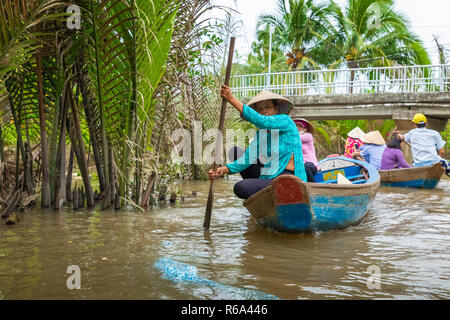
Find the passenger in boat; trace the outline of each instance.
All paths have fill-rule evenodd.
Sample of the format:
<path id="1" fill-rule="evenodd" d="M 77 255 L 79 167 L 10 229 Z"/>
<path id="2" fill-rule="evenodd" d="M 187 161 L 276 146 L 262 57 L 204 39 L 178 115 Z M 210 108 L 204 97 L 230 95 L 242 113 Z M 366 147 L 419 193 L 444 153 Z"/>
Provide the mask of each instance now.
<path id="1" fill-rule="evenodd" d="M 446 173 L 450 173 L 449 161 L 444 159 L 445 153 L 444 147 L 446 143 L 442 138 L 439 132 L 437 131 L 426 128 L 427 122 L 426 116 L 421 113 L 417 113 L 414 117 L 412 121 L 417 127 L 404 135 L 399 135 L 399 138 L 403 141 L 410 144 L 412 149 L 413 163 L 414 167 L 430 166 L 436 163 L 441 162 L 444 167 L 446 167 Z"/>
<path id="2" fill-rule="evenodd" d="M 318 171 L 318 163 L 315 150 L 314 143 L 314 139 L 313 135 L 315 131 L 314 127 L 311 123 L 306 120 L 302 118 L 297 118 L 293 120 L 297 127 L 300 137 L 302 144 L 302 150 L 304 162 L 305 169 L 307 176 L 307 182 L 314 182 L 314 176 Z"/>
<path id="3" fill-rule="evenodd" d="M 398 138 L 398 133 L 394 132 L 391 140 L 387 144 L 387 146 L 384 151 L 382 157 L 380 170 L 389 170 L 403 168 L 410 168 L 411 166 L 404 158 L 401 148 L 402 141 Z"/>
<path id="4" fill-rule="evenodd" d="M 221 97 L 227 100 L 234 108 L 240 112 L 243 118 L 253 124 L 259 129 L 255 138 L 240 158 L 231 163 L 208 172 L 210 180 L 212 180 L 229 173 L 233 174 L 243 172 L 251 166 L 258 163 L 258 157 L 264 165 L 261 169 L 260 174 L 249 177 L 235 184 L 234 191 L 239 198 L 245 199 L 271 184 L 272 180 L 280 175 L 291 174 L 296 176 L 302 180 L 307 181 L 302 152 L 302 145 L 296 125 L 288 115 L 293 107 L 292 103 L 284 97 L 268 91 L 263 91 L 249 101 L 247 106 L 235 98 L 228 86 L 223 85 L 221 89 Z"/>
<path id="5" fill-rule="evenodd" d="M 358 127 L 353 128 L 348 134 L 348 138 L 346 139 L 345 146 L 345 150 L 344 157 L 351 158 L 354 153 L 364 144 L 361 140 L 361 138 L 366 134 Z"/>
<path id="6" fill-rule="evenodd" d="M 381 161 L 383 153 L 386 147 L 385 141 L 380 132 L 378 131 L 374 131 L 366 134 L 360 140 L 365 144 L 360 147 L 358 151 L 353 154 L 353 158 L 360 160 L 365 161 L 375 166 L 378 171 L 381 167 Z"/>

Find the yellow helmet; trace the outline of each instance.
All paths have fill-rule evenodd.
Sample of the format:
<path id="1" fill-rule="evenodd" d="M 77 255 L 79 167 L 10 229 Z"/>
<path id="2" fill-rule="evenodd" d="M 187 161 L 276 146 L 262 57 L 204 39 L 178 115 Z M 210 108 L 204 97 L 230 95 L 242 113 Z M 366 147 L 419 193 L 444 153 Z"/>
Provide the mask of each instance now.
<path id="1" fill-rule="evenodd" d="M 421 113 L 416 113 L 412 121 L 413 123 L 418 124 L 423 123 L 427 123 L 427 120 L 425 115 Z"/>

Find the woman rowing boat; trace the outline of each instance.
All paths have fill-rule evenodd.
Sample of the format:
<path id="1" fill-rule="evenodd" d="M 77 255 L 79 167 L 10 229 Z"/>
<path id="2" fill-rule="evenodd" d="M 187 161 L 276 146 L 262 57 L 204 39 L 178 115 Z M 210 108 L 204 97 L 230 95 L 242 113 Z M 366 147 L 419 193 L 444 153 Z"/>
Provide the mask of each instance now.
<path id="1" fill-rule="evenodd" d="M 264 165 L 260 170 L 260 175 L 247 178 L 237 183 L 234 187 L 234 192 L 239 198 L 246 199 L 260 190 L 270 185 L 273 179 L 281 175 L 292 174 L 306 182 L 307 178 L 304 165 L 300 136 L 296 125 L 288 115 L 293 107 L 292 103 L 287 99 L 277 94 L 267 91 L 263 91 L 249 101 L 248 105 L 244 104 L 235 98 L 228 86 L 223 85 L 221 89 L 221 97 L 231 104 L 241 115 L 244 119 L 255 125 L 258 129 L 256 137 L 239 159 L 231 163 L 208 172 L 211 180 L 229 173 L 233 174 L 241 172 L 253 165 L 257 165 L 258 157 Z"/>

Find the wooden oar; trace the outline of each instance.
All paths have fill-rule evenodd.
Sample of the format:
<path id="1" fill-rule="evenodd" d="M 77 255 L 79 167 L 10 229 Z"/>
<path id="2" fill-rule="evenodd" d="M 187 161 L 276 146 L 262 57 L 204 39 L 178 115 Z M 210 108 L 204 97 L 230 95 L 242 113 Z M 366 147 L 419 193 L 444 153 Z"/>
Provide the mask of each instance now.
<path id="1" fill-rule="evenodd" d="M 223 137 L 223 135 L 226 107 L 227 101 L 224 99 L 222 99 L 222 103 L 219 124 L 219 131 L 218 136 L 216 139 L 216 147 L 215 160 L 213 166 L 214 173 L 217 169 L 217 155 L 221 147 L 223 151 L 222 138 L 221 140 L 219 136 L 221 132 Z M 211 180 L 210 185 L 208 199 L 206 207 L 204 223 L 204 228 L 209 230 L 211 217 L 212 208 L 214 197 L 214 181 L 216 180 Z M 235 37 L 231 37 L 230 44 L 229 53 L 226 71 L 225 78 L 225 85 L 229 86 L 229 82 L 231 71 L 235 42 Z"/>

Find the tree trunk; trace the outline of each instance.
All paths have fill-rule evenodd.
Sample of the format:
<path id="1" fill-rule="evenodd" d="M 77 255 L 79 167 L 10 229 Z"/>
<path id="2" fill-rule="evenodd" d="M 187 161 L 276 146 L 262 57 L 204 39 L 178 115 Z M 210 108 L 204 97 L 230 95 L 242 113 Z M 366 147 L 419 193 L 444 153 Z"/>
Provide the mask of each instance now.
<path id="1" fill-rule="evenodd" d="M 77 189 L 75 188 L 74 187 L 72 194 L 73 192 L 72 200 L 73 198 L 73 210 L 78 210 L 79 206 L 79 194 Z"/>
<path id="2" fill-rule="evenodd" d="M 26 141 L 25 144 L 25 159 L 23 160 L 24 172 L 24 181 L 23 188 L 27 190 L 28 194 L 29 195 L 34 194 L 33 171 L 33 161 L 32 156 L 31 147 Z"/>
<path id="3" fill-rule="evenodd" d="M 71 146 L 69 159 L 67 176 L 66 183 L 66 198 L 67 202 L 72 202 L 73 200 L 73 196 L 71 188 L 72 180 L 73 164 L 73 160 L 74 156 L 73 147 Z M 66 130 L 70 131 L 70 127 Z"/>
<path id="4" fill-rule="evenodd" d="M 1 125 L 3 120 L 0 116 L 0 162 L 5 162 L 4 146 L 3 139 L 3 133 Z"/>
<path id="5" fill-rule="evenodd" d="M 15 190 L 19 190 L 20 189 L 20 185 L 19 176 L 20 176 L 19 171 L 19 159 L 20 155 L 19 148 L 19 142 L 17 139 L 16 146 L 16 154 L 15 171 Z"/>
<path id="6" fill-rule="evenodd" d="M 57 150 L 57 154 L 55 163 L 56 175 L 55 173 L 54 198 L 54 209 L 59 209 L 66 201 L 66 180 L 65 172 L 66 156 L 66 122 L 68 105 L 64 92 L 62 100 L 62 114 L 59 124 L 59 140 Z"/>
<path id="7" fill-rule="evenodd" d="M 85 153 L 84 144 L 81 133 L 80 121 L 77 108 L 75 103 L 73 99 L 72 93 L 69 85 L 66 91 L 67 100 L 72 111 L 71 113 L 72 119 L 72 125 L 71 136 L 72 146 L 75 153 L 84 184 L 87 198 L 87 203 L 88 207 L 94 207 L 95 205 L 92 187 L 90 181 L 89 171 Z"/>
<path id="8" fill-rule="evenodd" d="M 138 76 L 136 55 L 136 45 L 137 41 L 136 36 L 136 19 L 135 14 L 136 10 L 133 10 L 133 28 L 135 37 L 133 43 L 133 49 L 131 65 L 133 71 L 132 84 L 132 100 L 131 102 L 132 112 L 131 116 L 134 117 L 132 127 L 136 144 L 135 149 L 136 166 L 135 171 L 135 202 L 137 205 L 140 203 L 142 190 L 142 164 L 140 152 L 141 150 L 141 141 L 144 142 L 145 140 L 143 136 L 143 130 L 136 130 L 138 122 L 137 97 L 138 88 L 137 87 L 137 78 Z M 135 7 L 135 1 L 133 0 L 133 7 Z"/>
<path id="9" fill-rule="evenodd" d="M 194 122 L 198 119 L 197 118 L 195 111 L 196 110 L 193 91 L 192 85 L 192 81 L 186 79 L 185 84 L 186 91 L 188 110 L 189 108 L 189 119 L 191 127 L 191 157 L 192 161 L 191 168 L 191 173 L 194 180 L 200 179 L 200 166 L 196 162 L 196 151 L 195 130 Z"/>
<path id="10" fill-rule="evenodd" d="M 14 106 L 14 104 L 11 95 L 9 95 L 10 108 L 11 112 L 13 118 L 16 131 L 17 139 L 17 161 L 19 161 L 19 155 L 23 156 L 22 157 L 23 162 L 25 166 L 26 153 L 23 141 L 21 126 L 21 114 L 23 99 L 23 90 L 24 80 L 22 77 L 21 85 L 20 100 L 18 106 Z M 31 178 L 32 174 L 27 170 L 25 170 L 26 181 L 32 181 L 29 190 L 30 194 L 34 192 L 33 186 L 33 182 Z M 19 174 L 18 167 L 16 165 L 16 171 L 17 175 L 16 180 L 16 188 L 19 188 L 17 179 Z M 18 109 L 18 113 L 16 112 L 16 108 Z M 20 150 L 20 154 L 19 153 Z"/>
<path id="11" fill-rule="evenodd" d="M 115 202 L 115 192 L 116 192 L 115 188 L 114 169 L 115 164 L 114 163 L 113 151 L 110 145 L 108 148 L 108 159 L 109 169 L 108 167 L 109 173 L 109 178 L 110 198 L 110 204 L 114 204 Z"/>
<path id="12" fill-rule="evenodd" d="M 57 89 L 58 92 L 62 92 L 59 98 L 59 102 L 54 106 L 55 112 L 54 112 L 51 126 L 53 129 L 49 135 L 48 141 L 49 147 L 49 165 L 50 181 L 51 203 L 54 209 L 58 209 L 59 205 L 58 203 L 60 199 L 57 199 L 58 194 L 59 182 L 59 171 L 61 156 L 60 151 L 60 142 L 61 132 L 61 123 L 64 111 L 65 105 L 65 92 L 64 88 L 61 88 L 60 91 Z M 64 125 L 65 128 L 65 122 Z"/>
<path id="13" fill-rule="evenodd" d="M 67 202 L 65 189 L 66 181 L 65 171 L 66 161 L 66 133 L 65 128 L 60 139 L 63 140 L 60 142 L 61 146 L 60 157 L 59 162 L 57 163 L 59 171 L 58 174 L 59 175 L 58 179 L 59 181 L 58 186 L 59 191 L 57 191 L 58 200 L 60 203 L 59 205 L 60 207 Z"/>
<path id="14" fill-rule="evenodd" d="M 135 202 L 138 206 L 141 200 L 142 188 L 142 162 L 140 158 L 139 145 L 137 145 L 135 149 L 136 154 L 136 158 L 135 179 Z"/>
<path id="15" fill-rule="evenodd" d="M 359 68 L 359 64 L 354 61 L 351 60 L 347 62 L 348 67 L 350 70 L 350 82 L 349 93 L 351 94 L 353 93 L 354 85 L 355 73 L 355 69 Z"/>
<path id="16" fill-rule="evenodd" d="M 93 154 L 99 180 L 100 192 L 102 192 L 106 189 L 105 184 L 104 168 L 103 170 L 101 155 L 99 145 L 97 141 L 97 137 L 94 124 L 93 117 L 91 113 L 90 107 L 85 106 L 85 110 L 86 118 L 88 125 Z"/>
<path id="17" fill-rule="evenodd" d="M 109 194 L 109 187 L 108 180 L 109 182 L 108 171 L 108 162 L 107 158 L 108 148 L 108 144 L 105 125 L 106 120 L 104 112 L 104 100 L 102 88 L 103 86 L 102 78 L 100 72 L 100 60 L 99 56 L 100 44 L 100 36 L 98 33 L 97 26 L 93 18 L 93 34 L 92 36 L 95 54 L 95 58 L 94 58 L 96 70 L 97 75 L 96 78 L 98 89 L 98 107 L 100 115 L 99 119 L 100 125 L 102 146 L 103 150 L 103 159 L 104 165 L 103 165 L 105 176 L 105 190 L 102 195 L 102 209 L 109 207 L 110 203 Z M 94 1 L 91 1 L 91 12 L 94 12 Z"/>
<path id="18" fill-rule="evenodd" d="M 147 208 L 148 206 L 149 199 L 153 185 L 155 180 L 156 174 L 155 172 L 154 172 L 150 175 L 149 180 L 145 194 L 142 200 L 141 207 L 143 208 Z"/>
<path id="19" fill-rule="evenodd" d="M 41 206 L 44 208 L 48 208 L 50 205 L 50 184 L 49 163 L 48 142 L 47 144 L 46 125 L 45 111 L 44 100 L 43 85 L 42 72 L 42 59 L 40 50 L 37 50 L 36 58 L 37 62 L 37 84 L 38 90 L 39 112 L 41 143 L 42 170 L 42 176 L 41 199 Z"/>
<path id="20" fill-rule="evenodd" d="M 101 154 L 98 142 L 99 138 L 96 131 L 96 127 L 94 117 L 93 102 L 93 94 L 88 85 L 88 81 L 86 65 L 86 61 L 83 50 L 80 50 L 75 66 L 76 70 L 77 79 L 77 83 L 80 88 L 80 91 L 83 98 L 84 109 L 88 126 L 93 153 L 95 163 L 99 180 L 100 190 L 102 193 L 105 189 L 106 181 L 105 183 L 104 167 L 103 169 Z"/>
<path id="21" fill-rule="evenodd" d="M 20 201 L 21 197 L 21 189 L 15 191 L 15 192 L 8 201 L 7 206 L 2 215 L 1 218 L 5 219 L 7 218 L 14 212 L 18 205 Z"/>
<path id="22" fill-rule="evenodd" d="M 351 70 L 350 89 L 349 87 L 350 92 L 348 93 L 352 94 L 353 92 L 353 88 L 355 75 L 355 71 Z"/>

